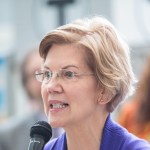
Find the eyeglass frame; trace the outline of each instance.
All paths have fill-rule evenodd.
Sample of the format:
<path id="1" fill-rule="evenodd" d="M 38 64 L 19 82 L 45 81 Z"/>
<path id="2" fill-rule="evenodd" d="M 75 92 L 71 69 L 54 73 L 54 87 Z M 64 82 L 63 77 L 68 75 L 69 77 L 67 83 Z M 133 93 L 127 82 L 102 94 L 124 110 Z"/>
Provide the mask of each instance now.
<path id="1" fill-rule="evenodd" d="M 35 75 L 36 80 L 42 83 L 45 82 L 43 83 L 48 83 L 51 79 L 55 77 L 55 78 L 58 77 L 56 78 L 61 78 L 61 79 L 65 78 L 65 75 L 63 78 L 64 73 L 63 75 L 63 71 L 67 71 L 71 73 L 72 73 L 73 76 L 69 78 L 69 75 L 68 78 L 66 77 L 66 79 L 71 80 L 71 79 L 75 79 L 76 77 L 85 76 L 94 76 L 94 73 L 75 73 L 75 71 L 72 71 L 68 69 L 59 69 L 59 71 L 54 72 L 48 69 L 39 69 L 37 70 L 36 70 L 34 75 Z M 46 71 L 51 74 L 51 78 L 50 76 L 48 80 L 47 78 L 47 81 L 44 82 L 45 76 L 44 78 L 44 74 L 45 72 L 43 71 Z M 41 76 L 41 81 L 40 78 L 37 76 L 40 76 L 43 75 L 43 81 Z"/>

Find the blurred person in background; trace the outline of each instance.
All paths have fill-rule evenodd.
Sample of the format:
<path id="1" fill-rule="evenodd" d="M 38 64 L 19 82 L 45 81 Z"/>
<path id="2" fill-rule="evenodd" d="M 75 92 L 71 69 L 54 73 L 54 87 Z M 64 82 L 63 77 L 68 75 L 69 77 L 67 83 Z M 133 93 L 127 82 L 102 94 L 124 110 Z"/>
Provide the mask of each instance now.
<path id="1" fill-rule="evenodd" d="M 111 112 L 113 112 L 120 102 L 124 100 L 131 90 L 134 79 L 134 75 L 131 66 L 128 47 L 121 38 L 113 25 L 107 20 L 101 17 L 94 17 L 92 18 L 80 19 L 62 26 L 48 33 L 41 41 L 39 51 L 41 56 L 44 60 L 42 67 L 35 72 L 37 80 L 41 82 L 41 91 L 43 99 L 45 111 L 48 118 L 49 124 L 53 127 L 61 127 L 66 131 L 62 135 L 55 139 L 50 141 L 45 145 L 44 150 L 138 150 L 150 150 L 150 146 L 147 141 L 141 139 L 128 132 L 127 130 L 115 122 L 111 118 Z"/>
<path id="2" fill-rule="evenodd" d="M 44 112 L 42 99 L 41 94 L 41 85 L 36 80 L 34 74 L 37 69 L 41 67 L 42 61 L 41 57 L 39 56 L 38 49 L 31 49 L 26 55 L 21 65 L 21 77 L 23 86 L 27 95 L 28 99 L 23 107 L 24 115 L 21 119 L 13 119 L 7 122 L 7 123 L 6 127 L 0 129 L 0 150 L 27 150 L 28 148 L 30 137 L 30 129 L 32 125 L 36 122 L 40 120 L 44 120 L 45 121 L 47 120 Z M 53 135 L 52 139 L 58 136 L 60 136 L 58 135 L 64 131 L 61 129 L 57 129 L 53 128 L 52 133 L 53 131 Z"/>
<path id="3" fill-rule="evenodd" d="M 139 137 L 144 139 L 150 142 L 150 54 L 149 56 L 146 63 L 145 64 L 143 72 L 142 72 L 138 83 L 136 92 L 133 96 L 127 103 L 127 104 L 122 105 L 118 118 L 118 122 L 123 126 L 128 129 L 128 131 L 134 134 Z"/>

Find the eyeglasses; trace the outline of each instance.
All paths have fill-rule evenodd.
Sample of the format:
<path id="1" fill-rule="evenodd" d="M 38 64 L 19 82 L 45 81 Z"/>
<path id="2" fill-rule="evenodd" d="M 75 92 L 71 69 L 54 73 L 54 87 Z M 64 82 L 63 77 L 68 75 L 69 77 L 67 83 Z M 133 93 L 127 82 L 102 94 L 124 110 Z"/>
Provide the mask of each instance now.
<path id="1" fill-rule="evenodd" d="M 35 72 L 35 76 L 37 80 L 37 81 L 47 83 L 53 78 L 55 77 L 60 78 L 66 81 L 75 81 L 81 76 L 90 76 L 95 74 L 91 73 L 84 73 L 80 74 L 76 73 L 73 71 L 72 71 L 65 69 L 61 69 L 57 72 L 53 72 L 47 69 L 40 69 Z"/>

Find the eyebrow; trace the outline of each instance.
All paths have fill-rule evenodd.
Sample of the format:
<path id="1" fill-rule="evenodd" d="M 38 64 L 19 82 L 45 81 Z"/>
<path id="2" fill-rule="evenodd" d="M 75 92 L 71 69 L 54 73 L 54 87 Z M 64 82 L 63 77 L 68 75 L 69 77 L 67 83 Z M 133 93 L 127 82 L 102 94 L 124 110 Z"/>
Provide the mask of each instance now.
<path id="1" fill-rule="evenodd" d="M 64 67 L 61 69 L 66 69 L 72 67 L 79 69 L 77 66 L 73 65 L 68 65 Z"/>
<path id="2" fill-rule="evenodd" d="M 67 69 L 71 67 L 75 67 L 74 68 L 78 69 L 80 68 L 74 65 L 68 65 L 61 68 L 62 69 Z M 41 67 L 44 68 L 51 70 L 48 66 L 44 65 Z"/>

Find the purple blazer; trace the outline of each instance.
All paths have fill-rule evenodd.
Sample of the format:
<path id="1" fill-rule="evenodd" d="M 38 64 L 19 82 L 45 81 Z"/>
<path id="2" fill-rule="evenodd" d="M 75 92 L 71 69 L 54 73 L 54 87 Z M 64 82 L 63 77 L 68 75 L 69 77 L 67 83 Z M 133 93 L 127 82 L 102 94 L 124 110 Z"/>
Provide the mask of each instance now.
<path id="1" fill-rule="evenodd" d="M 98 149 L 101 150 L 150 150 L 150 144 L 146 141 L 138 138 L 132 134 L 130 133 L 124 128 L 115 122 L 111 119 L 110 115 L 109 115 L 106 121 L 103 131 L 102 139 L 100 148 Z M 44 150 L 67 150 L 66 134 L 64 133 L 59 137 L 55 139 L 50 141 L 45 145 Z"/>

